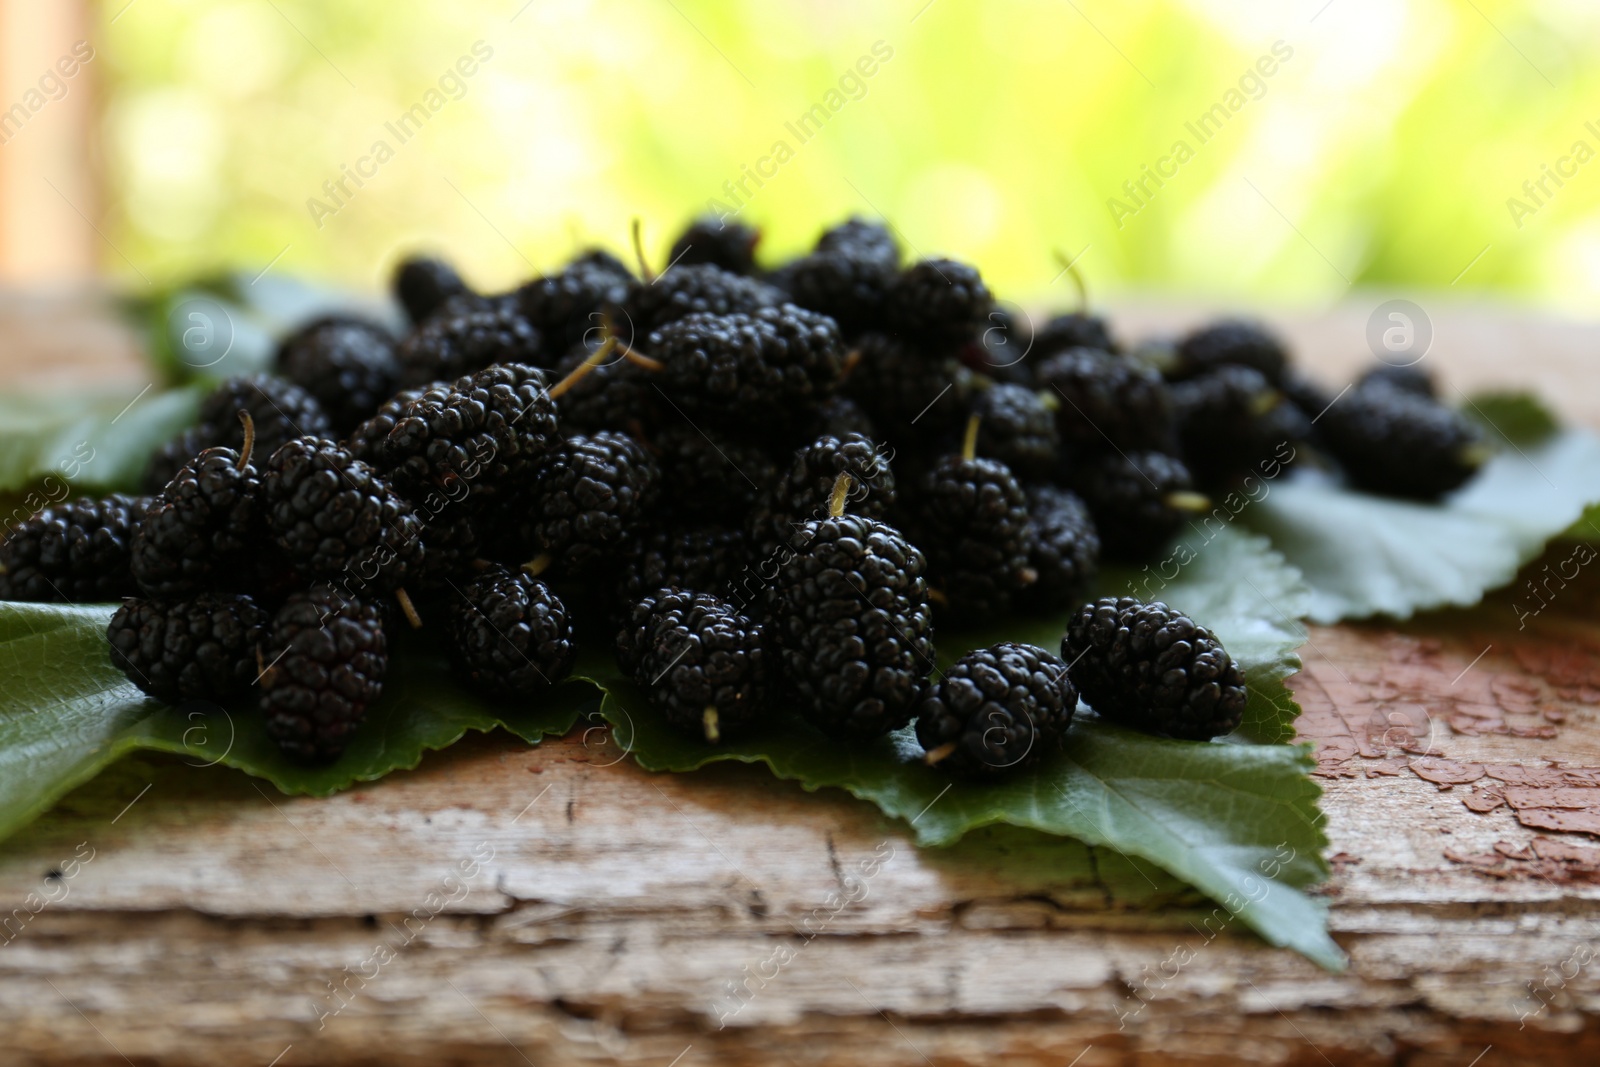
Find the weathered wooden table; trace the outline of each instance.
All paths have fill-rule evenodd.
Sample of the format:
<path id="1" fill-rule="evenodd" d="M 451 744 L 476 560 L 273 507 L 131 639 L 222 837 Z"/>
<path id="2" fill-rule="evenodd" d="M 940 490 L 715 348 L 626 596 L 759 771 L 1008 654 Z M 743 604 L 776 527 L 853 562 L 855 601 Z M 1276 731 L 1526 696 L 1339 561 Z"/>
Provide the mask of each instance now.
<path id="1" fill-rule="evenodd" d="M 598 729 L 530 748 L 504 735 L 474 736 L 410 771 L 327 800 L 290 799 L 238 773 L 165 759 L 129 759 L 0 847 L 0 910 L 36 891 L 54 900 L 0 949 L 0 1064 L 803 1064 L 1400 1064 L 1450 1067 L 1594 1062 L 1600 1054 L 1600 721 L 1600 580 L 1590 567 L 1523 631 L 1504 593 L 1475 609 L 1410 622 L 1313 627 L 1296 688 L 1303 736 L 1316 742 L 1335 875 L 1323 891 L 1351 969 L 1335 976 L 1234 927 L 1210 940 L 1199 923 L 1212 906 L 1149 869 L 1108 853 L 996 831 L 949 852 L 917 851 L 902 826 L 838 792 L 810 794 L 752 768 L 726 767 L 686 776 L 642 773 Z M 1593 388 L 1600 328 L 1456 307 L 1435 310 L 1435 366 L 1460 387 L 1531 383 L 1570 419 L 1600 428 L 1600 395 Z M 77 300 L 48 304 L 0 298 L 6 380 L 139 380 L 131 346 L 118 329 Z M 1361 336 L 1373 299 L 1282 324 L 1314 367 L 1334 381 L 1369 359 Z M 873 858 L 866 894 L 803 943 L 795 930 Z M 1130 307 L 1131 333 L 1181 323 L 1193 313 Z"/>

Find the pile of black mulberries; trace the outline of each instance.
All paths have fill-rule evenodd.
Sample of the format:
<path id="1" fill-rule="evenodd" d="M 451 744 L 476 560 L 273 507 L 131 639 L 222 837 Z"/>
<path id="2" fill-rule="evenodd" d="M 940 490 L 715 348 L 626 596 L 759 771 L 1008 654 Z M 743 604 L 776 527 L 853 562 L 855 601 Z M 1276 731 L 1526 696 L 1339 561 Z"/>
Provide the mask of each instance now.
<path id="1" fill-rule="evenodd" d="M 396 656 L 447 654 L 467 686 L 493 700 L 537 698 L 571 673 L 581 643 L 612 652 L 661 722 L 710 745 L 736 742 L 793 715 L 845 745 L 866 745 L 913 722 L 930 766 L 985 779 L 1047 761 L 1064 743 L 1080 697 L 1102 718 L 1143 731 L 1199 741 L 1235 730 L 1246 708 L 1244 676 L 1213 633 L 1165 603 L 1090 598 L 1102 560 L 1150 565 L 1191 522 L 1213 520 L 1212 500 L 1297 462 L 1321 465 L 1367 491 L 1431 500 L 1462 485 L 1486 459 L 1485 443 L 1418 369 L 1381 368 L 1340 394 L 1298 372 L 1283 341 L 1256 323 L 1222 320 L 1178 338 L 1124 345 L 1087 305 L 1036 321 L 998 302 L 976 266 L 948 258 L 907 259 L 889 226 L 852 217 L 786 263 L 758 262 L 759 229 L 703 217 L 678 234 L 659 272 L 593 248 L 505 293 L 478 293 L 443 259 L 410 257 L 392 275 L 405 330 L 350 316 L 317 317 L 281 339 L 270 372 L 217 383 L 195 423 L 150 459 L 142 495 L 60 501 L 11 528 L 0 542 L 0 600 L 120 603 L 108 627 L 111 660 L 155 700 L 254 704 L 262 729 L 296 760 L 331 761 L 357 740 Z M 1023 615 L 1071 620 L 1060 653 L 1013 642 L 967 651 L 939 670 L 934 628 Z"/>

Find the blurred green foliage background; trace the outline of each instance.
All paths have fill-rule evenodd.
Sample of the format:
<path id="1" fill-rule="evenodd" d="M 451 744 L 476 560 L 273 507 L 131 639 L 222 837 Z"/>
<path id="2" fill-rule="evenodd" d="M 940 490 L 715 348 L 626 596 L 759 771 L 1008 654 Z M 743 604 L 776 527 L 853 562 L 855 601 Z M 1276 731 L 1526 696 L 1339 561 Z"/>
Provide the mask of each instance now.
<path id="1" fill-rule="evenodd" d="M 1005 296 L 1036 297 L 1057 273 L 1052 250 L 1074 256 L 1099 292 L 1157 288 L 1222 299 L 1330 302 L 1352 285 L 1492 291 L 1583 311 L 1600 293 L 1600 161 L 1573 155 L 1579 141 L 1600 152 L 1600 4 L 1587 0 L 669 0 L 467 0 L 427 4 L 329 0 L 107 0 L 101 16 L 110 239 L 153 279 L 224 265 L 255 265 L 375 287 L 404 250 L 443 249 L 482 287 L 507 286 L 593 241 L 624 249 L 631 217 L 642 216 L 653 256 L 692 212 L 731 209 L 767 230 L 763 248 L 773 257 L 805 248 L 821 227 L 851 213 L 887 215 L 915 253 L 971 257 Z"/>

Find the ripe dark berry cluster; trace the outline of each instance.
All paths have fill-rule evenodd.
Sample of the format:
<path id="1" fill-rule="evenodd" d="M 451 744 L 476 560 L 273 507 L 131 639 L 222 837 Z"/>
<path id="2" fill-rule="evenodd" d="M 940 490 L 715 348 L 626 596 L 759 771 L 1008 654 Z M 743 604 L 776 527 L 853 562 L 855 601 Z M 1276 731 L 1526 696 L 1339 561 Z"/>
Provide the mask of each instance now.
<path id="1" fill-rule="evenodd" d="M 931 765 L 954 774 L 995 775 L 1045 761 L 1063 742 L 1080 694 L 1103 718 L 1174 737 L 1203 740 L 1235 729 L 1245 706 L 1243 676 L 1212 633 L 1164 604 L 1112 599 L 1081 607 L 1057 656 L 1027 644 L 973 649 L 938 672 L 933 626 L 1024 613 L 1064 618 L 1090 595 L 1102 557 L 1147 564 L 1219 492 L 1276 473 L 1305 454 L 1368 490 L 1429 500 L 1462 485 L 1486 458 L 1484 443 L 1417 368 L 1380 368 L 1340 395 L 1295 370 L 1283 341 L 1255 323 L 1217 321 L 1176 339 L 1125 346 L 1085 302 L 1038 322 L 998 302 L 975 266 L 943 257 L 908 260 L 886 224 L 850 218 L 786 263 L 759 262 L 760 231 L 728 220 L 698 219 L 677 236 L 661 271 L 593 248 L 505 293 L 478 293 L 444 260 L 410 257 L 394 273 L 395 326 L 340 315 L 310 321 L 281 340 L 270 374 L 226 379 L 201 404 L 198 421 L 150 459 L 145 496 L 60 502 L 17 525 L 0 540 L 0 599 L 121 602 L 108 629 L 112 660 L 157 700 L 258 701 L 266 730 L 296 759 L 337 759 L 382 697 L 390 656 L 408 656 L 412 628 L 436 629 L 467 685 L 497 700 L 536 696 L 569 675 L 581 640 L 607 644 L 665 722 L 708 744 L 752 734 L 789 713 L 847 744 L 865 744 L 913 721 Z"/>

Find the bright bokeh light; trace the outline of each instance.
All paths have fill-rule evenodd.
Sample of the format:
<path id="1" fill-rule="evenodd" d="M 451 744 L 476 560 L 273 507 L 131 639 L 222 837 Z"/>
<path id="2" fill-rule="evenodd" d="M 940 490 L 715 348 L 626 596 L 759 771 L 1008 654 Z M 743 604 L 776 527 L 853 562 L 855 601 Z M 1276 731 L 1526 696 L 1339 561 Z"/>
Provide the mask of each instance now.
<path id="1" fill-rule="evenodd" d="M 100 31 L 108 78 L 104 138 L 112 241 L 148 275 L 169 279 L 221 265 L 277 264 L 286 271 L 376 286 L 401 251 L 421 246 L 446 251 L 483 287 L 508 286 L 592 241 L 623 248 L 632 216 L 644 218 L 652 254 L 660 255 L 687 215 L 715 208 L 764 226 L 771 256 L 802 250 L 821 227 L 851 213 L 886 214 L 914 252 L 972 258 L 1002 293 L 1035 297 L 1054 274 L 1053 251 L 1076 255 L 1099 291 L 1173 290 L 1221 300 L 1331 302 L 1355 285 L 1490 291 L 1588 312 L 1600 290 L 1600 159 L 1577 159 L 1600 148 L 1600 6 L 1584 0 L 1181 0 L 1128 4 L 1097 0 L 539 0 L 396 5 L 370 0 L 142 0 Z"/>

